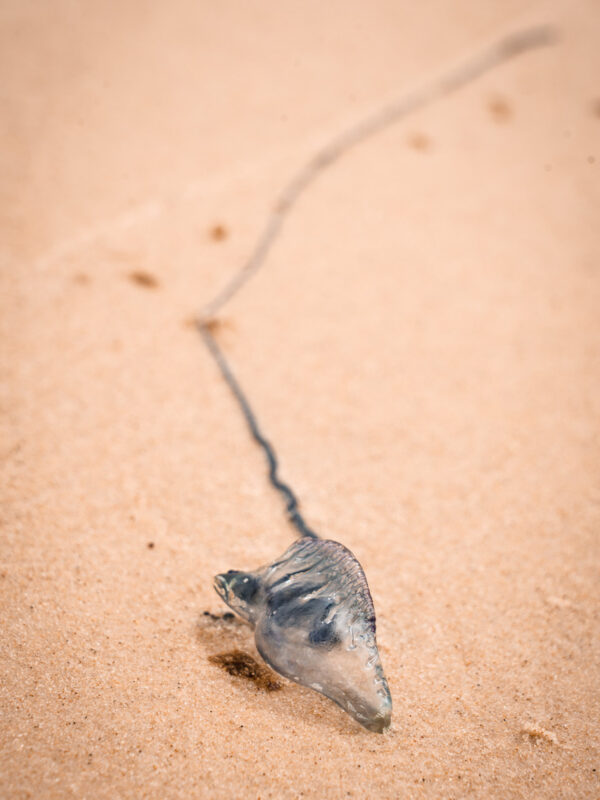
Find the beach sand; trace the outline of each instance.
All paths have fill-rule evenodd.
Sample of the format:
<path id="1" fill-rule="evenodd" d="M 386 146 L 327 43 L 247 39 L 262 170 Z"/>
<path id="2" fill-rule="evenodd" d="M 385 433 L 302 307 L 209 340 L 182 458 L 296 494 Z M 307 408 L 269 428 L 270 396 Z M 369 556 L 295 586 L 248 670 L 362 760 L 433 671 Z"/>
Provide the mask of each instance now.
<path id="1" fill-rule="evenodd" d="M 90 2 L 4 0 L 0 6 L 1 134 L 0 341 L 2 368 L 0 582 L 0 796 L 4 798 L 580 798 L 600 795 L 599 739 L 600 309 L 600 14 L 594 0 L 563 2 L 300 3 Z M 379 648 L 394 700 L 393 727 L 384 735 L 368 733 L 322 695 L 284 680 L 280 689 L 226 672 L 210 657 L 237 649 L 258 659 L 249 627 L 227 618 L 211 576 L 228 569 L 253 569 L 278 557 L 295 537 L 235 403 L 193 325 L 193 318 L 244 264 L 285 182 L 330 138 L 512 31 L 541 23 L 558 30 L 558 43 L 519 56 L 352 148 L 320 174 L 298 202 L 260 272 L 221 311 L 216 335 L 245 389 L 313 528 L 351 548 L 365 569 L 375 603 Z"/>

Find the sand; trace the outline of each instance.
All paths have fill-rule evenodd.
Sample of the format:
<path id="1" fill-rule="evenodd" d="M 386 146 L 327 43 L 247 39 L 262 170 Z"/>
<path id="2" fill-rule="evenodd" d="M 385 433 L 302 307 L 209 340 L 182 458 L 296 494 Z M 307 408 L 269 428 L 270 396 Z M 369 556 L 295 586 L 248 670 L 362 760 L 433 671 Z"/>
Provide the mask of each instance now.
<path id="1" fill-rule="evenodd" d="M 595 797 L 600 793 L 599 632 L 600 206 L 600 15 L 594 0 L 568 2 L 344 3 L 53 2 L 0 4 L 1 135 L 1 502 L 0 797 L 5 798 L 518 798 Z M 231 619 L 212 588 L 212 575 L 230 568 L 249 569 L 276 558 L 294 539 L 278 498 L 266 482 L 264 463 L 191 320 L 247 259 L 280 188 L 319 146 L 340 131 L 508 32 L 533 24 L 552 24 L 561 32 L 558 44 L 523 55 L 355 147 L 327 169 L 299 201 L 260 273 L 223 309 L 217 334 L 281 457 L 283 476 L 294 485 L 311 526 L 351 548 L 366 569 L 378 616 L 378 643 L 394 700 L 393 727 L 384 735 L 369 734 L 324 697 L 289 682 L 269 691 L 269 678 L 231 675 L 213 657 L 235 650 L 256 658 L 250 629 Z"/>

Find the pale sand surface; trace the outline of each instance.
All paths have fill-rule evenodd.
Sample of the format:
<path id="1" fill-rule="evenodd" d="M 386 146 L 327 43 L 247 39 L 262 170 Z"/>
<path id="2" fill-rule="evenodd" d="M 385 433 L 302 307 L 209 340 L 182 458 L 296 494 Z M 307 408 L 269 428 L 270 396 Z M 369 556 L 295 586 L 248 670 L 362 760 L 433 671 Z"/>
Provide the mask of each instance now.
<path id="1" fill-rule="evenodd" d="M 600 391 L 600 10 L 595 0 L 553 2 L 309 3 L 87 2 L 2 0 L 1 16 L 1 323 L 2 350 L 0 796 L 4 798 L 200 798 L 597 797 L 600 791 L 599 661 Z M 189 320 L 246 258 L 279 190 L 316 147 L 338 131 L 508 31 L 539 22 L 554 24 L 562 33 L 558 45 L 527 54 L 353 149 L 326 171 L 300 201 L 263 269 L 225 309 L 219 336 L 281 457 L 284 475 L 298 491 L 310 525 L 354 550 L 366 570 L 377 610 L 379 646 L 395 702 L 393 728 L 383 736 L 368 733 L 317 693 L 290 683 L 270 694 L 208 662 L 209 655 L 237 647 L 254 653 L 250 630 L 202 615 L 225 610 L 212 588 L 212 574 L 231 568 L 253 568 L 278 556 L 294 538 L 237 409 Z M 131 281 L 134 270 L 155 276 L 155 288 Z M 224 238 L 210 236 L 215 224 L 226 227 Z"/>

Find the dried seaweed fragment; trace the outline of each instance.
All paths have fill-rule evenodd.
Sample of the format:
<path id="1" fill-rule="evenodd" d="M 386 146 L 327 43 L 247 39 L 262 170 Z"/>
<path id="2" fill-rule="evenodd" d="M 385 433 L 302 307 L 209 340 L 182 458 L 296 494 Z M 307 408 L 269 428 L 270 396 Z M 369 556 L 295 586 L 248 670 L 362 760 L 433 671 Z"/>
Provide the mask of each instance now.
<path id="1" fill-rule="evenodd" d="M 282 688 L 282 684 L 277 680 L 271 671 L 257 661 L 249 654 L 241 650 L 235 650 L 213 655 L 208 658 L 209 661 L 219 666 L 232 676 L 241 677 L 251 681 L 260 689 L 270 692 L 278 690 Z"/>

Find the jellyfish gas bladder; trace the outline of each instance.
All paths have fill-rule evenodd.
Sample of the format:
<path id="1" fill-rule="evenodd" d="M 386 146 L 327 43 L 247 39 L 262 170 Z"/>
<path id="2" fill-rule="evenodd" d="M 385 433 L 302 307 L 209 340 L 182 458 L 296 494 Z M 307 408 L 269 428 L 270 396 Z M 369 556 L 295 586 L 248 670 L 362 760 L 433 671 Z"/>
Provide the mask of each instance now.
<path id="1" fill-rule="evenodd" d="M 215 576 L 215 590 L 233 610 L 253 626 L 257 649 L 266 662 L 277 672 L 330 698 L 367 729 L 382 733 L 391 723 L 392 701 L 376 644 L 374 608 L 364 573 L 358 561 L 345 546 L 330 540 L 303 538 L 296 542 L 276 561 L 253 572 L 232 571 Z"/>

